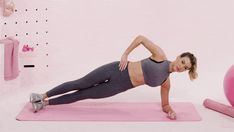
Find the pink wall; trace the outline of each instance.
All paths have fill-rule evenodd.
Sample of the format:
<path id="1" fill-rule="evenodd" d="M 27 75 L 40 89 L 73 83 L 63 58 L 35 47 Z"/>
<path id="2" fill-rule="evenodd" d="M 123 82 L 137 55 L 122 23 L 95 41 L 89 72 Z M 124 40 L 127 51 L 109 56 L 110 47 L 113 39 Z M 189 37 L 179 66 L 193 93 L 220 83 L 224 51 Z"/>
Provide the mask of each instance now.
<path id="1" fill-rule="evenodd" d="M 200 77 L 200 81 L 207 83 L 217 82 L 217 89 L 222 86 L 222 79 L 227 69 L 233 64 L 234 48 L 234 29 L 233 22 L 234 2 L 231 0 L 222 1 L 218 0 L 192 0 L 188 1 L 180 0 L 117 0 L 50 0 L 46 1 L 36 0 L 15 0 L 16 6 L 22 10 L 25 8 L 33 9 L 37 8 L 40 9 L 49 8 L 48 13 L 44 12 L 40 12 L 34 15 L 17 13 L 8 18 L 0 18 L 4 21 L 25 20 L 28 18 L 35 19 L 34 16 L 43 19 L 48 16 L 50 23 L 43 25 L 27 25 L 23 31 L 30 30 L 49 31 L 49 36 L 42 36 L 36 39 L 35 36 L 19 38 L 22 42 L 43 41 L 45 39 L 49 41 L 49 46 L 45 47 L 38 47 L 37 57 L 26 59 L 21 57 L 21 64 L 28 61 L 32 61 L 41 67 L 28 70 L 21 68 L 22 72 L 17 80 L 13 80 L 12 83 L 16 82 L 17 86 L 44 84 L 55 81 L 60 82 L 75 79 L 84 75 L 98 66 L 111 61 L 119 60 L 122 54 L 136 36 L 140 34 L 147 37 L 164 49 L 170 60 L 173 60 L 176 56 L 182 52 L 187 51 L 193 52 L 198 58 L 198 70 Z M 151 55 L 142 45 L 133 51 L 129 57 L 130 62 L 142 59 Z M 184 82 L 184 79 L 188 80 L 187 74 L 182 74 L 175 83 L 179 85 Z M 49 57 L 39 59 L 39 56 L 49 52 Z M 1 38 L 5 31 L 1 25 Z M 1 85 L 7 86 L 6 82 L 0 80 Z M 45 68 L 43 64 L 47 64 L 50 66 Z M 210 77 L 217 76 L 213 81 Z"/>

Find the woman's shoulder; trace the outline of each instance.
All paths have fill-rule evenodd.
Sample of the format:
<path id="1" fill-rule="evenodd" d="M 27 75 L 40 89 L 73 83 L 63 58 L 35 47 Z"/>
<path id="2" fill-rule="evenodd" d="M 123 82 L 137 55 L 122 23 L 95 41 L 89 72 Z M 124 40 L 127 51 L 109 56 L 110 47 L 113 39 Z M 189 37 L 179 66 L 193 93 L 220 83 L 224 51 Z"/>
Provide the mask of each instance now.
<path id="1" fill-rule="evenodd" d="M 149 58 L 156 61 L 157 62 L 161 62 L 167 60 L 167 56 L 166 58 L 165 54 L 160 54 L 162 55 L 151 55 Z"/>
<path id="2" fill-rule="evenodd" d="M 169 77 L 160 85 L 163 87 L 170 87 L 170 78 Z"/>

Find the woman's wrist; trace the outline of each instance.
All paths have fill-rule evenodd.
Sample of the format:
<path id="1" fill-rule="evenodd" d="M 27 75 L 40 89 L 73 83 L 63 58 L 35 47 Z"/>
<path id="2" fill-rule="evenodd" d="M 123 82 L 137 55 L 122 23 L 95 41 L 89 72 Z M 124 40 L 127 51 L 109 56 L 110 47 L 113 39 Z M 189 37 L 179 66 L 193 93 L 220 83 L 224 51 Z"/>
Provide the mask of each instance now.
<path id="1" fill-rule="evenodd" d="M 124 54 L 122 55 L 128 56 L 130 54 L 128 52 L 124 52 Z"/>
<path id="2" fill-rule="evenodd" d="M 163 111 L 167 113 L 171 111 L 173 111 L 170 106 L 169 103 L 168 105 L 164 105 L 163 107 Z"/>

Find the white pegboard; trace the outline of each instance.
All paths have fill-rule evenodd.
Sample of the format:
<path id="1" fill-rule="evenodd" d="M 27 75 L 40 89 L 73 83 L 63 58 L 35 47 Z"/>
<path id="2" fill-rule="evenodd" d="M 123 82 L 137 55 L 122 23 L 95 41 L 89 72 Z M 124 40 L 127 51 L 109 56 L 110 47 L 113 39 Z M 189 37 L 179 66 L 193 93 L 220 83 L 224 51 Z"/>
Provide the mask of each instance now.
<path id="1" fill-rule="evenodd" d="M 19 50 L 19 60 L 20 76 L 22 80 L 26 80 L 29 82 L 33 82 L 46 77 L 48 73 L 47 73 L 49 65 L 49 60 L 48 62 L 49 54 L 49 25 L 48 27 L 49 19 L 49 7 L 47 7 L 47 1 L 37 0 L 14 0 L 15 6 L 15 12 L 9 17 L 1 17 L 0 38 L 5 38 L 9 36 L 13 36 L 15 38 L 20 41 Z M 34 48 L 34 52 L 22 52 L 23 45 L 27 45 Z M 24 68 L 24 65 L 34 65 L 34 68 Z"/>

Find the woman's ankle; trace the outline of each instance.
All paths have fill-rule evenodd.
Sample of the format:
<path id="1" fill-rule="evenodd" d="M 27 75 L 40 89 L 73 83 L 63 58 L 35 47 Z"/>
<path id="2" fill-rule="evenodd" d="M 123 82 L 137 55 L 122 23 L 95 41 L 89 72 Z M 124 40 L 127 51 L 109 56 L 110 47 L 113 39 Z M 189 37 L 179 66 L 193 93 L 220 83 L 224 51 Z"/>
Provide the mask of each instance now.
<path id="1" fill-rule="evenodd" d="M 43 106 L 45 106 L 49 105 L 49 101 L 48 100 L 44 100 L 43 102 Z"/>
<path id="2" fill-rule="evenodd" d="M 43 100 L 47 99 L 48 98 L 46 94 L 46 93 L 42 94 L 41 94 L 43 98 Z"/>

